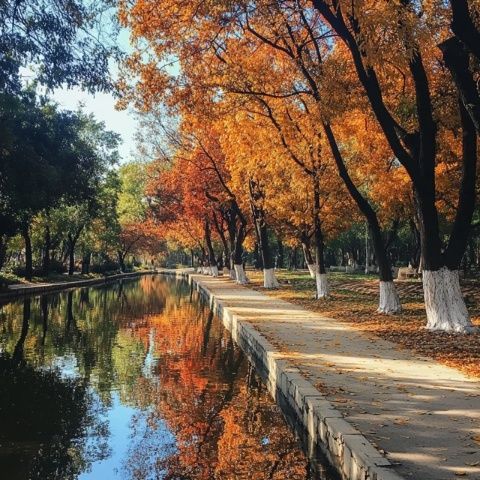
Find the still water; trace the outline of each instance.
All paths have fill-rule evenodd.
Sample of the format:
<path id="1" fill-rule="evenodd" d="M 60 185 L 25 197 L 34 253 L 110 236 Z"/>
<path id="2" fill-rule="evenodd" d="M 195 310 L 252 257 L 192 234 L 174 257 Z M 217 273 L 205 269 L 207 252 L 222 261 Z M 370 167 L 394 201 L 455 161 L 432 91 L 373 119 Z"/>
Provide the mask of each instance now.
<path id="1" fill-rule="evenodd" d="M 0 480 L 119 479 L 331 479 L 321 468 L 314 473 L 299 444 L 253 369 L 223 326 L 185 282 L 156 276 L 146 276 L 103 287 L 83 289 L 23 299 L 0 306 Z"/>

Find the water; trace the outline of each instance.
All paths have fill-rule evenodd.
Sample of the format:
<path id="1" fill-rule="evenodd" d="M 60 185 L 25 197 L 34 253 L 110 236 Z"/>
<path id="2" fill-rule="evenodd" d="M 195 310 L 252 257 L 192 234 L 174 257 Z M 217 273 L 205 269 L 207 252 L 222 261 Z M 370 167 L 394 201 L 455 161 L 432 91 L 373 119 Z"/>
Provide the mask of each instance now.
<path id="1" fill-rule="evenodd" d="M 331 479 L 321 466 L 312 467 L 279 410 L 270 398 L 263 384 L 221 323 L 185 282 L 156 276 L 147 276 L 104 287 L 84 289 L 18 300 L 0 307 L 0 480 L 37 479 L 123 479 Z"/>

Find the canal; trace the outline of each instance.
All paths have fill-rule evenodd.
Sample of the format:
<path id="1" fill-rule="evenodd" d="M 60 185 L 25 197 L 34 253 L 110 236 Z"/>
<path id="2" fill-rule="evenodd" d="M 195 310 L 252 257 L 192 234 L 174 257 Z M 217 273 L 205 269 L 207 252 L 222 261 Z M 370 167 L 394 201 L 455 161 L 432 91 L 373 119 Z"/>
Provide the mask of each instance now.
<path id="1" fill-rule="evenodd" d="M 185 281 L 159 276 L 144 276 L 101 287 L 86 288 L 41 296 L 23 298 L 0 306 L 0 478 L 5 480 L 126 479 L 314 479 L 329 480 L 333 478 L 321 463 L 309 461 L 282 413 L 269 396 L 263 383 L 222 324 Z"/>

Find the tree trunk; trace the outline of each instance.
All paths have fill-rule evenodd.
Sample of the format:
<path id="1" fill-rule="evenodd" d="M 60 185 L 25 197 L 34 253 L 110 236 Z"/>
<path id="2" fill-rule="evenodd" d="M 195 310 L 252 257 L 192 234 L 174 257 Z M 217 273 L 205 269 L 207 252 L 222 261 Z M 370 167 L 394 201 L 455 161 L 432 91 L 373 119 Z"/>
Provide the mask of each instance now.
<path id="1" fill-rule="evenodd" d="M 209 220 L 205 218 L 204 226 L 205 242 L 207 246 L 208 254 L 208 259 L 210 274 L 215 277 L 218 277 L 219 275 L 217 262 L 211 239 L 211 233 Z"/>
<path id="2" fill-rule="evenodd" d="M 297 263 L 298 262 L 297 255 L 297 249 L 298 248 L 294 247 L 292 252 L 291 259 L 291 269 L 295 271 L 295 269 L 296 271 L 298 266 Z"/>
<path id="3" fill-rule="evenodd" d="M 68 254 L 69 262 L 68 275 L 71 276 L 74 274 L 75 266 L 75 244 L 76 242 L 74 237 L 70 234 L 68 234 Z"/>
<path id="4" fill-rule="evenodd" d="M 472 324 L 468 312 L 460 287 L 458 270 L 451 270 L 446 267 L 443 267 L 438 270 L 423 270 L 423 280 L 426 314 L 427 312 L 427 329 L 464 333 L 469 333 L 476 330 Z"/>
<path id="5" fill-rule="evenodd" d="M 264 279 L 264 288 L 271 289 L 279 287 L 279 284 L 275 276 L 273 256 L 268 236 L 268 230 L 266 222 L 266 215 L 261 203 L 263 200 L 263 193 L 257 183 L 251 179 L 249 183 L 250 189 L 250 199 L 258 246 L 260 251 L 263 265 Z"/>
<path id="6" fill-rule="evenodd" d="M 472 121 L 462 104 L 460 104 L 460 116 L 462 124 L 462 134 L 463 166 L 462 179 L 456 215 L 447 247 L 443 253 L 440 239 L 433 181 L 415 184 L 415 197 L 419 217 L 421 242 L 424 295 L 428 329 L 467 333 L 474 331 L 460 287 L 458 270 L 467 244 L 471 221 L 475 206 L 476 169 L 477 157 L 477 135 Z"/>
<path id="7" fill-rule="evenodd" d="M 304 255 L 306 265 L 308 269 L 310 275 L 312 279 L 315 279 L 317 268 L 317 267 L 311 253 L 309 245 L 302 242 L 302 248 Z"/>
<path id="8" fill-rule="evenodd" d="M 257 242 L 256 240 L 253 254 L 254 260 L 254 268 L 259 270 L 264 268 L 263 267 L 263 262 L 258 241 Z"/>
<path id="9" fill-rule="evenodd" d="M 368 202 L 362 195 L 353 182 L 350 177 L 339 149 L 334 135 L 330 125 L 324 122 L 324 128 L 339 174 L 351 196 L 366 219 L 368 223 L 373 248 L 379 269 L 380 293 L 378 312 L 388 314 L 395 314 L 401 312 L 401 304 L 393 280 L 391 265 L 386 250 L 380 227 L 376 213 Z"/>
<path id="10" fill-rule="evenodd" d="M 242 263 L 239 264 L 235 263 L 234 266 L 235 277 L 236 283 L 243 285 L 247 284 L 249 281 L 248 277 L 247 277 Z"/>
<path id="11" fill-rule="evenodd" d="M 307 231 L 302 233 L 300 240 L 305 261 L 307 267 L 310 275 L 312 279 L 315 279 L 317 268 L 311 252 L 310 240 L 310 236 Z"/>
<path id="12" fill-rule="evenodd" d="M 469 0 L 450 0 L 452 12 L 452 18 L 451 27 L 453 32 L 465 45 L 480 62 L 480 33 L 474 22 L 473 17 L 469 10 Z"/>
<path id="13" fill-rule="evenodd" d="M 480 133 L 480 97 L 475 79 L 470 70 L 470 59 L 465 46 L 458 38 L 452 37 L 440 44 L 439 47 L 443 54 L 444 62 L 451 74 L 460 96 L 464 107 L 468 113 L 476 129 L 477 133 Z"/>
<path id="14" fill-rule="evenodd" d="M 280 237 L 277 237 L 278 254 L 277 257 L 277 263 L 276 267 L 279 268 L 284 268 L 284 248 L 282 240 Z"/>
<path id="15" fill-rule="evenodd" d="M 91 256 L 91 252 L 85 252 L 82 259 L 82 268 L 81 273 L 84 274 L 89 274 L 90 268 Z"/>
<path id="16" fill-rule="evenodd" d="M 117 250 L 118 261 L 121 273 L 124 273 L 126 270 L 125 261 L 125 257 L 126 253 L 122 252 L 121 250 Z"/>
<path id="17" fill-rule="evenodd" d="M 321 228 L 320 213 L 320 188 L 318 176 L 318 172 L 314 171 L 312 176 L 314 193 L 313 212 L 314 234 L 315 263 L 316 265 L 315 273 L 316 287 L 316 299 L 323 299 L 329 297 L 329 291 L 328 278 L 326 272 L 324 257 L 324 246 L 323 233 Z"/>
<path id="18" fill-rule="evenodd" d="M 6 260 L 7 253 L 8 239 L 9 239 L 7 235 L 0 235 L 0 270 L 3 268 Z"/>
<path id="19" fill-rule="evenodd" d="M 274 268 L 274 264 L 272 252 L 270 243 L 268 237 L 268 230 L 264 218 L 260 220 L 258 227 L 260 243 L 259 243 L 261 254 L 263 266 L 264 278 L 264 287 L 268 289 L 277 288 L 280 286 L 276 278 Z"/>
<path id="20" fill-rule="evenodd" d="M 410 263 L 413 268 L 419 271 L 421 254 L 421 243 L 420 234 L 418 229 L 414 220 L 409 221 L 413 242 L 413 247 L 411 252 Z"/>
<path id="21" fill-rule="evenodd" d="M 32 279 L 33 273 L 32 250 L 30 234 L 28 225 L 24 225 L 22 228 L 22 235 L 24 239 L 25 247 L 25 278 L 30 281 Z"/>
<path id="22" fill-rule="evenodd" d="M 230 262 L 230 254 L 228 242 L 223 229 L 215 213 L 213 216 L 214 226 L 219 236 L 223 246 L 223 250 L 222 255 L 219 256 L 217 262 L 217 266 L 219 270 L 224 270 L 224 265 Z"/>
<path id="23" fill-rule="evenodd" d="M 243 242 L 245 238 L 246 234 L 246 223 L 242 221 L 236 229 L 234 239 L 234 247 L 232 252 L 233 262 L 233 272 L 235 276 L 235 281 L 239 284 L 247 284 L 249 280 L 245 273 L 243 266 Z"/>
<path id="24" fill-rule="evenodd" d="M 246 234 L 246 228 L 247 222 L 234 197 L 232 197 L 222 205 L 221 209 L 222 217 L 225 221 L 227 226 L 228 239 L 229 243 L 229 266 L 230 278 L 234 280 L 238 283 L 244 284 L 248 282 L 248 281 L 243 268 L 243 260 L 242 256 L 243 252 L 243 244 Z M 241 273 L 240 279 L 237 278 L 237 271 Z"/>
<path id="25" fill-rule="evenodd" d="M 50 256 L 51 246 L 51 242 L 50 227 L 47 222 L 46 228 L 45 226 L 44 245 L 44 250 L 42 266 L 42 274 L 46 276 L 47 275 L 49 274 L 50 270 L 50 262 L 51 258 Z"/>
<path id="26" fill-rule="evenodd" d="M 83 226 L 80 226 L 74 234 L 68 233 L 68 248 L 69 266 L 68 273 L 70 276 L 74 274 L 75 266 L 75 247 L 78 239 L 83 229 Z"/>
<path id="27" fill-rule="evenodd" d="M 217 263 L 218 269 L 219 271 L 223 271 L 224 265 L 224 252 L 222 251 L 217 257 Z"/>

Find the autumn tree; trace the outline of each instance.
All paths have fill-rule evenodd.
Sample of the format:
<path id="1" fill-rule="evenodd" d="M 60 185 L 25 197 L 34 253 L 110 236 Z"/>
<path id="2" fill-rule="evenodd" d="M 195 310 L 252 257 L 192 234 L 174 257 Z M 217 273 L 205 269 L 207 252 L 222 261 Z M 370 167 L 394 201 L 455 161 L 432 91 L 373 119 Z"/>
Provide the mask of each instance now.
<path id="1" fill-rule="evenodd" d="M 323 129 L 340 174 L 353 198 L 369 223 L 378 264 L 380 268 L 380 311 L 393 314 L 401 308 L 394 286 L 390 262 L 385 247 L 385 242 L 375 210 L 360 192 L 351 179 L 343 156 L 328 119 L 330 112 L 322 94 L 329 87 L 339 89 L 329 77 L 339 67 L 342 71 L 346 68 L 336 61 L 323 73 L 316 64 L 323 61 L 323 55 L 331 49 L 328 31 L 321 24 L 319 15 L 312 11 L 305 12 L 295 4 L 286 4 L 286 11 L 279 5 L 263 2 L 247 6 L 234 3 L 214 12 L 205 5 L 188 15 L 184 14 L 189 7 L 176 5 L 183 22 L 161 23 L 161 30 L 149 28 L 150 23 L 145 16 L 150 10 L 143 1 L 131 9 L 122 11 L 123 21 L 142 24 L 142 36 L 151 42 L 160 35 L 178 40 L 173 44 L 167 44 L 151 52 L 159 61 L 172 55 L 179 57 L 182 67 L 182 83 L 189 86 L 179 90 L 179 95 L 188 95 L 191 103 L 199 103 L 201 109 L 212 108 L 205 105 L 208 91 L 211 103 L 217 110 L 219 102 L 216 98 L 219 91 L 240 96 L 251 95 L 265 99 L 281 99 L 296 98 L 298 104 L 312 98 L 316 107 L 310 111 L 314 121 Z M 168 89 L 176 84 L 174 79 L 169 80 L 168 70 L 160 70 L 156 73 L 164 80 L 159 90 L 151 81 L 153 77 L 141 82 L 137 94 L 144 102 L 161 96 L 162 88 Z M 151 71 L 152 64 L 135 57 L 130 65 L 141 78 Z M 183 27 L 200 33 L 196 36 L 183 38 L 180 32 Z M 329 94 L 329 99 L 332 105 L 338 100 L 343 109 L 342 92 L 333 95 Z M 218 31 L 214 28 L 215 22 L 221 26 Z M 154 9 L 155 14 L 161 14 L 161 9 Z"/>
<path id="2" fill-rule="evenodd" d="M 170 233 L 176 232 L 175 237 L 187 239 L 188 248 L 199 248 L 204 262 L 208 263 L 212 274 L 218 275 L 217 257 L 214 251 L 212 240 L 212 234 L 219 240 L 227 260 L 230 276 L 240 283 L 246 283 L 247 279 L 243 267 L 243 243 L 246 237 L 247 221 L 230 181 L 230 175 L 225 165 L 225 156 L 213 123 L 208 123 L 204 117 L 204 122 L 188 117 L 184 120 L 178 133 L 172 134 L 175 147 L 171 150 L 173 158 L 159 158 L 156 162 L 156 172 L 152 176 L 147 193 L 152 200 L 151 205 L 157 218 Z M 193 236 L 191 234 L 195 229 L 197 233 Z M 203 232 L 199 239 L 198 231 Z M 192 230 L 192 225 L 198 225 Z"/>
<path id="3" fill-rule="evenodd" d="M 458 102 L 446 75 L 437 68 L 438 62 L 434 54 L 438 45 L 449 32 L 448 13 L 445 5 L 435 3 L 433 7 L 420 10 L 420 6 L 408 1 L 382 6 L 366 1 L 370 8 L 344 2 L 315 0 L 312 3 L 339 38 L 348 51 L 364 93 L 394 155 L 408 173 L 414 190 L 422 248 L 424 294 L 427 316 L 427 327 L 433 330 L 468 332 L 473 329 L 459 286 L 458 269 L 465 249 L 474 208 L 475 196 L 477 152 L 477 137 L 474 123 L 463 101 Z M 440 236 L 437 204 L 436 169 L 443 153 L 439 146 L 439 136 L 447 129 L 454 129 L 461 137 L 462 152 L 458 160 L 463 172 L 458 188 L 458 200 L 448 242 L 444 245 Z M 463 63 L 463 74 L 468 77 L 467 63 L 461 42 L 442 44 L 447 64 L 454 73 L 458 71 L 451 62 L 455 59 Z M 397 95 L 401 82 L 393 82 L 388 79 L 398 79 L 399 71 L 404 85 L 403 95 Z M 399 112 L 406 101 L 411 109 L 402 117 Z M 443 114 L 455 119 L 451 122 L 442 121 Z M 447 98 L 438 94 L 441 90 L 449 92 Z M 460 92 L 465 99 L 466 93 L 460 83 Z"/>

